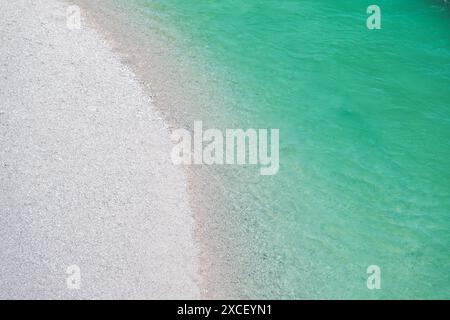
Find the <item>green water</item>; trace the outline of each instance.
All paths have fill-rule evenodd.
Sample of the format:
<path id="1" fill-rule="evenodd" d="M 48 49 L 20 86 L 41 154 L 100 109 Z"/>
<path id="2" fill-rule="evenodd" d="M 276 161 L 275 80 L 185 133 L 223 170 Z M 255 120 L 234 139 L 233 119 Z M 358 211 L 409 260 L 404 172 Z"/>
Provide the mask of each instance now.
<path id="1" fill-rule="evenodd" d="M 281 167 L 278 176 L 258 177 L 250 182 L 240 181 L 247 191 L 238 201 L 251 203 L 250 208 L 241 214 L 253 224 L 249 230 L 263 245 L 255 249 L 266 266 L 264 275 L 248 275 L 248 297 L 297 298 L 450 298 L 450 12 L 440 1 L 411 0 L 377 1 L 382 11 L 382 30 L 366 29 L 366 7 L 373 2 L 364 1 L 284 0 L 245 1 L 239 0 L 204 1 L 168 0 L 135 0 L 150 17 L 175 30 L 180 42 L 202 56 L 198 59 L 219 71 L 235 100 L 231 116 L 244 128 L 280 128 Z M 381 268 L 382 290 L 368 290 L 366 286 L 366 268 L 373 263 Z"/>

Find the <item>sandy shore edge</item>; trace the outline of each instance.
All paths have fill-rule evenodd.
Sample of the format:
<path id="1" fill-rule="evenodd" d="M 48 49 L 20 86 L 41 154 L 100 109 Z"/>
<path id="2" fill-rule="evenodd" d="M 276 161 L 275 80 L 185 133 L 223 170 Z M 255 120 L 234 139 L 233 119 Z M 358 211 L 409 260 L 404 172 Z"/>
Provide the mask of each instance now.
<path id="1" fill-rule="evenodd" d="M 154 17 L 158 15 L 158 8 L 146 7 L 118 0 L 64 0 L 69 3 L 78 5 L 86 19 L 91 23 L 120 57 L 124 64 L 132 70 L 149 96 L 153 97 L 153 103 L 170 130 L 182 128 L 192 131 L 194 121 L 202 120 L 206 127 L 225 128 L 234 127 L 230 106 L 237 104 L 234 95 L 228 88 L 224 77 L 214 63 L 208 63 L 200 53 L 186 45 L 182 31 L 176 28 L 176 24 L 168 21 L 163 22 Z M 249 246 L 247 227 L 240 214 L 246 207 L 236 206 L 234 200 L 238 195 L 234 189 L 236 172 L 232 167 L 196 166 L 182 166 L 188 178 L 189 204 L 193 211 L 195 229 L 194 234 L 200 253 L 200 269 L 199 276 L 202 299 L 211 299 L 248 298 L 247 289 L 243 284 L 249 281 L 248 275 L 261 268 L 253 266 L 258 260 L 254 255 L 253 246 Z"/>
<path id="2" fill-rule="evenodd" d="M 1 205 L 0 264 L 1 298 L 63 299 L 170 298 L 200 298 L 199 251 L 194 235 L 194 221 L 189 203 L 186 172 L 171 164 L 169 131 L 149 98 L 133 74 L 94 29 L 83 21 L 80 31 L 67 28 L 67 4 L 56 0 L 37 2 L 19 0 L 12 3 L 5 2 L 0 5 L 2 16 L 0 23 L 2 32 L 0 94 L 1 165 L 0 170 Z M 80 268 L 81 287 L 77 289 L 67 287 L 67 268 L 74 265 Z"/>

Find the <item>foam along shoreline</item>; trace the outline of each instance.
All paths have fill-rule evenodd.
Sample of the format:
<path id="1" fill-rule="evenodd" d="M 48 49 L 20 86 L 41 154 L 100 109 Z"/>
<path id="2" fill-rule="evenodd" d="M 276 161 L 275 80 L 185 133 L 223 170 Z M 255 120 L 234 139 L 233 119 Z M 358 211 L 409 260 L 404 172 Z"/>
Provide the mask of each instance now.
<path id="1" fill-rule="evenodd" d="M 32 2 L 24 0 L 0 3 L 1 12 L 0 83 L 0 182 L 0 278 L 2 299 L 26 298 L 37 299 L 147 299 L 194 299 L 200 297 L 198 250 L 194 238 L 194 222 L 187 192 L 187 178 L 183 169 L 172 164 L 170 156 L 173 145 L 168 131 L 150 100 L 132 73 L 95 30 L 84 21 L 80 30 L 70 30 L 67 26 L 66 14 L 67 4 L 54 0 Z M 80 288 L 70 287 L 67 281 L 73 266 L 80 268 Z"/>

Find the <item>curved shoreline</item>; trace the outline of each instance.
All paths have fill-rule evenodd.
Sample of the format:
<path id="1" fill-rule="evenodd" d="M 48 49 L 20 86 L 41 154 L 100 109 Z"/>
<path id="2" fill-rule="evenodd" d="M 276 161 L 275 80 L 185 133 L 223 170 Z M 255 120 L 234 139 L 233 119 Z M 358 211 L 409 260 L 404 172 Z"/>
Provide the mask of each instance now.
<path id="1" fill-rule="evenodd" d="M 146 16 L 138 12 L 132 12 L 131 7 L 120 2 L 114 2 L 74 0 L 69 2 L 78 4 L 85 9 L 89 21 L 93 23 L 123 60 L 136 75 L 148 94 L 152 96 L 155 107 L 161 114 L 169 129 L 184 128 L 190 130 L 195 120 L 201 119 L 209 125 L 224 126 L 223 120 L 229 121 L 231 117 L 217 119 L 217 115 L 223 116 L 229 103 L 224 103 L 223 99 L 229 99 L 231 95 L 223 94 L 219 78 L 200 64 L 174 39 L 167 34 L 158 35 L 160 25 L 152 26 L 153 21 L 145 21 Z M 195 222 L 195 238 L 200 250 L 200 272 L 199 283 L 202 299 L 248 298 L 241 288 L 251 271 L 244 271 L 243 267 L 248 269 L 251 247 L 245 237 L 245 231 L 241 226 L 243 221 L 237 214 L 241 209 L 236 210 L 228 197 L 234 193 L 232 184 L 225 182 L 223 171 L 231 170 L 223 168 L 210 168 L 206 166 L 179 167 L 187 174 L 189 200 Z"/>

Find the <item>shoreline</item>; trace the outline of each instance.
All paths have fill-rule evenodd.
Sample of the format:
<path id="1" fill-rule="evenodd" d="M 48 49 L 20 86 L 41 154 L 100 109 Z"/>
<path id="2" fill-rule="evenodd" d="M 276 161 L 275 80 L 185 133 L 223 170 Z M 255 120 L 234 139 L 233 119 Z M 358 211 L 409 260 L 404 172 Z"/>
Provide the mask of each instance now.
<path id="1" fill-rule="evenodd" d="M 171 38 L 166 35 L 155 34 L 154 25 L 148 31 L 145 19 L 141 12 L 130 12 L 128 4 L 105 2 L 75 0 L 66 2 L 79 5 L 87 16 L 87 18 L 110 44 L 126 64 L 137 76 L 148 94 L 152 96 L 155 107 L 160 113 L 169 130 L 180 128 L 192 129 L 193 122 L 199 118 L 212 125 L 223 125 L 222 119 L 214 118 L 225 103 L 221 100 L 226 95 L 219 92 L 217 78 L 202 66 L 191 61 L 192 57 Z M 229 200 L 230 192 L 233 196 L 234 192 L 224 180 L 224 170 L 202 166 L 181 166 L 188 178 L 188 190 L 190 206 L 193 210 L 193 217 L 195 221 L 195 238 L 200 247 L 200 281 L 201 295 L 203 299 L 247 298 L 251 296 L 239 294 L 244 291 L 238 289 L 251 271 L 243 271 L 244 264 L 248 270 L 251 249 L 240 226 L 242 223 L 239 216 L 234 215 L 235 211 L 241 212 Z M 237 225 L 240 231 L 236 232 Z"/>
<path id="2" fill-rule="evenodd" d="M 55 0 L 31 5 L 27 0 L 1 4 L 7 18 L 2 23 L 2 36 L 7 39 L 0 53 L 5 62 L 2 68 L 5 75 L 0 93 L 7 105 L 2 108 L 2 135 L 11 139 L 2 141 L 2 160 L 1 180 L 5 182 L 2 198 L 2 234 L 1 239 L 2 282 L 7 284 L 1 293 L 2 298 L 63 299 L 134 299 L 194 299 L 202 296 L 198 240 L 194 235 L 195 219 L 189 202 L 187 173 L 170 162 L 170 130 L 162 119 L 144 85 L 129 68 L 121 56 L 89 21 L 83 21 L 82 30 L 69 30 L 66 25 L 66 7 L 69 2 Z M 80 291 L 66 289 L 66 267 L 80 265 L 82 284 Z M 26 244 L 17 246 L 19 240 Z"/>

